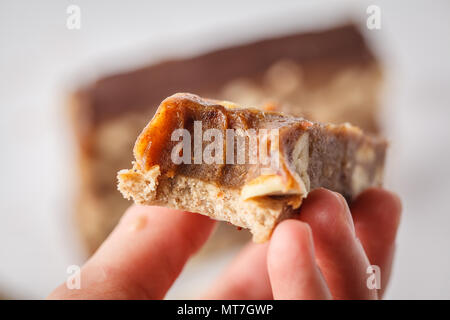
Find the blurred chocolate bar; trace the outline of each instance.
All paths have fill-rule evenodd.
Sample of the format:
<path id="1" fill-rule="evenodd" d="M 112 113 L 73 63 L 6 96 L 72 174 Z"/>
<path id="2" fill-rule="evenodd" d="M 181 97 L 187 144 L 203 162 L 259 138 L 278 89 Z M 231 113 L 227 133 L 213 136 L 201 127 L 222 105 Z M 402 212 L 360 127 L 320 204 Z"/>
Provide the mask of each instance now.
<path id="1" fill-rule="evenodd" d="M 105 77 L 80 89 L 71 96 L 70 102 L 79 149 L 79 160 L 81 172 L 77 212 L 77 219 L 82 236 L 90 252 L 94 251 L 107 236 L 129 204 L 116 190 L 116 171 L 128 166 L 132 158 L 132 149 L 136 136 L 153 115 L 161 100 L 176 92 L 190 92 L 214 99 L 230 100 L 247 107 L 264 105 L 266 110 L 275 110 L 321 122 L 341 123 L 350 122 L 368 132 L 378 133 L 377 108 L 382 76 L 381 67 L 354 25 L 344 25 L 332 29 L 284 36 L 218 50 L 191 58 L 165 61 L 128 72 Z M 228 242 L 232 237 L 225 237 Z"/>

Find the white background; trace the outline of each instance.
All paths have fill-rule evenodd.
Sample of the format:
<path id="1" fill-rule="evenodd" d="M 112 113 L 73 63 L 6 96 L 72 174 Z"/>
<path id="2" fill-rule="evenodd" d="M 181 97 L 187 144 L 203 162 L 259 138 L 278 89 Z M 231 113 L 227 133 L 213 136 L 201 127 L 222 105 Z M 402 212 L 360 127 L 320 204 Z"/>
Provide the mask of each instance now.
<path id="1" fill-rule="evenodd" d="M 388 161 L 387 186 L 400 194 L 404 202 L 404 213 L 399 235 L 395 267 L 387 298 L 450 298 L 450 209 L 449 202 L 450 180 L 449 120 L 450 116 L 450 3 L 446 1 L 240 1 L 104 1 L 75 0 L 71 1 L 2 1 L 0 5 L 0 162 L 2 171 L 0 193 L 0 292 L 10 297 L 29 298 L 43 298 L 59 283 L 65 281 L 67 265 L 82 263 L 83 255 L 74 230 L 72 218 L 75 165 L 72 140 L 64 98 L 71 87 L 101 74 L 157 60 L 166 55 L 187 55 L 219 46 L 287 32 L 333 24 L 350 16 L 365 23 L 367 5 L 380 5 L 382 16 L 381 31 L 364 30 L 385 64 L 389 82 L 386 92 L 384 114 L 387 133 L 392 142 Z M 176 292 L 194 288 L 201 289 L 220 269 L 231 254 L 227 254 L 199 277 L 196 273 L 185 273 L 169 297 L 180 297 Z M 71 31 L 66 28 L 66 8 L 70 3 L 81 7 L 81 30 Z"/>

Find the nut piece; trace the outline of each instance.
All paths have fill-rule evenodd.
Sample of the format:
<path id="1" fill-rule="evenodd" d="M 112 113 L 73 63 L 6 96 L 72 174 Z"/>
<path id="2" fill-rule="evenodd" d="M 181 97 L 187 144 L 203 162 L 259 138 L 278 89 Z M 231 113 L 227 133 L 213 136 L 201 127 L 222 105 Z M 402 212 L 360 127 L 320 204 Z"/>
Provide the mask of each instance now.
<path id="1" fill-rule="evenodd" d="M 310 185 L 309 177 L 307 171 L 309 159 L 309 136 L 306 132 L 298 140 L 294 148 L 292 155 L 294 160 L 295 172 L 293 172 L 293 176 L 284 177 L 274 174 L 261 175 L 244 185 L 241 191 L 241 199 L 245 200 L 256 197 L 276 195 L 300 195 L 302 198 L 306 196 L 309 191 Z"/>
<path id="2" fill-rule="evenodd" d="M 265 196 L 282 195 L 293 195 L 297 194 L 301 195 L 307 193 L 306 189 L 303 183 L 301 183 L 297 186 L 296 184 L 292 183 L 286 183 L 285 179 L 278 175 L 261 175 L 248 183 L 244 185 L 241 191 L 241 199 L 246 200 L 257 197 Z"/>

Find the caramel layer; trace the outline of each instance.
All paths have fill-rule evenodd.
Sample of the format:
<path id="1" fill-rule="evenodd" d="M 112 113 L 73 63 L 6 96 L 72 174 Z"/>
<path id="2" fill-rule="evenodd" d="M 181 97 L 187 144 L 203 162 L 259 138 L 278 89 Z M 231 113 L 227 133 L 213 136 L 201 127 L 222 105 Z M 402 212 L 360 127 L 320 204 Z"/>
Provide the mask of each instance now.
<path id="1" fill-rule="evenodd" d="M 158 164 L 161 174 L 170 177 L 177 175 L 195 178 L 229 188 L 241 188 L 248 185 L 257 184 L 261 176 L 265 176 L 263 170 L 267 169 L 267 163 L 251 163 L 249 154 L 245 156 L 244 164 L 237 164 L 235 158 L 233 164 L 227 164 L 226 153 L 227 145 L 226 134 L 228 129 L 241 130 L 247 132 L 250 128 L 256 131 L 276 129 L 278 134 L 278 166 L 268 168 L 272 170 L 271 177 L 278 176 L 287 194 L 293 193 L 304 194 L 312 188 L 325 187 L 344 194 L 347 198 L 351 198 L 363 187 L 380 184 L 386 147 L 386 142 L 382 139 L 362 134 L 361 130 L 348 124 L 338 125 L 326 125 L 274 112 L 264 112 L 258 109 L 244 109 L 226 102 L 204 99 L 194 95 L 182 93 L 173 95 L 162 102 L 152 120 L 142 132 L 135 145 L 134 153 L 139 170 L 147 171 Z M 178 129 L 186 129 L 191 146 L 195 145 L 195 122 L 202 125 L 202 135 L 209 129 L 217 129 L 221 134 L 225 151 L 221 156 L 221 163 L 195 163 L 195 154 L 194 147 L 190 148 L 189 163 L 175 164 L 171 155 L 179 140 L 172 139 L 172 133 Z M 308 150 L 305 158 L 299 159 L 298 143 L 303 136 Z M 202 153 L 212 141 L 201 141 Z M 245 139 L 245 151 L 250 150 L 250 139 Z M 233 145 L 235 156 L 239 151 L 235 141 Z M 300 169 L 302 160 L 306 164 L 303 174 Z M 258 147 L 262 140 L 258 135 Z M 264 141 L 270 145 L 273 141 Z"/>

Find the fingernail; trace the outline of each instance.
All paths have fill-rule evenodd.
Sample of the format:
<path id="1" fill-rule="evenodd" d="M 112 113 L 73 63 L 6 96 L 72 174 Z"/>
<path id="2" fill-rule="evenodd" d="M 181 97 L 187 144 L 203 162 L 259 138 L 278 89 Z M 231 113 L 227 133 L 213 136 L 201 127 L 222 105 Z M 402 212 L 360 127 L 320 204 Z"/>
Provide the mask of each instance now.
<path id="1" fill-rule="evenodd" d="M 347 202 L 343 196 L 340 193 L 334 192 L 335 195 L 339 200 L 342 205 L 342 209 L 344 210 L 344 215 L 347 223 L 353 235 L 357 235 L 356 234 L 355 228 L 352 216 Z"/>

